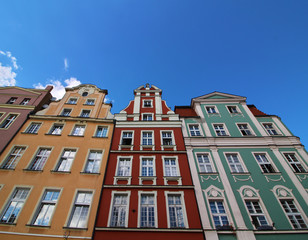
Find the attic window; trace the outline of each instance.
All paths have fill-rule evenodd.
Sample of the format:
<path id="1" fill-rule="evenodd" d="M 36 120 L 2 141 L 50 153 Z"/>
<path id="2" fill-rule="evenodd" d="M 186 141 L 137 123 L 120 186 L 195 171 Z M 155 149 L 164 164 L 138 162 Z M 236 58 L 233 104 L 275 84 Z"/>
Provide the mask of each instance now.
<path id="1" fill-rule="evenodd" d="M 82 95 L 83 97 L 88 96 L 88 92 L 83 92 Z"/>

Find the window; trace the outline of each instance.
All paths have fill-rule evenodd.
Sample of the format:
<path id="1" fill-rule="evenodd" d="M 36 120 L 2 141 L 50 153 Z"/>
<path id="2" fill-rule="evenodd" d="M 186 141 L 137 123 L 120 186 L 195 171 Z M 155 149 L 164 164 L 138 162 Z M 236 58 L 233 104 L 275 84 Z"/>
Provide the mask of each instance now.
<path id="1" fill-rule="evenodd" d="M 68 104 L 76 104 L 77 102 L 77 98 L 70 98 L 68 102 Z"/>
<path id="2" fill-rule="evenodd" d="M 229 226 L 229 222 L 228 217 L 223 204 L 223 201 L 219 200 L 211 200 L 210 202 L 209 200 L 210 208 L 214 222 L 216 228 L 219 228 L 223 226 Z"/>
<path id="3" fill-rule="evenodd" d="M 60 191 L 58 190 L 46 190 L 44 193 L 43 198 L 42 198 L 36 214 L 32 224 L 34 225 L 45 226 L 49 226 L 57 201 L 58 200 Z"/>
<path id="4" fill-rule="evenodd" d="M 162 145 L 174 145 L 173 143 L 172 132 L 167 132 L 163 131 L 162 134 Z"/>
<path id="5" fill-rule="evenodd" d="M 131 132 L 123 132 L 122 135 L 122 139 L 121 144 L 124 145 L 132 145 L 133 139 L 133 133 Z"/>
<path id="6" fill-rule="evenodd" d="M 272 165 L 270 161 L 267 158 L 266 154 L 264 153 L 258 153 L 254 154 L 254 155 L 263 172 L 266 173 L 274 173 L 275 171 L 275 170 Z"/>
<path id="7" fill-rule="evenodd" d="M 63 172 L 69 172 L 71 168 L 72 164 L 76 154 L 76 150 L 67 149 L 65 150 L 64 150 L 61 157 L 56 169 L 56 171 Z"/>
<path id="8" fill-rule="evenodd" d="M 151 132 L 142 132 L 142 145 L 153 145 L 153 133 Z"/>
<path id="9" fill-rule="evenodd" d="M 165 171 L 164 175 L 167 176 L 179 176 L 178 171 L 177 160 L 174 158 L 165 158 L 164 161 L 164 171 Z"/>
<path id="10" fill-rule="evenodd" d="M 298 210 L 293 200 L 290 199 L 286 200 L 280 200 L 280 201 L 284 210 L 292 225 L 295 229 L 300 229 L 307 228 L 307 225 L 304 220 L 301 214 Z"/>
<path id="11" fill-rule="evenodd" d="M 74 204 L 70 218 L 69 222 L 68 227 L 75 228 L 85 228 L 87 225 L 87 220 L 90 207 L 92 199 L 92 192 L 84 192 L 78 191 Z"/>
<path id="12" fill-rule="evenodd" d="M 99 173 L 100 166 L 102 157 L 102 151 L 97 151 L 91 150 L 93 151 L 90 151 L 87 161 L 86 168 L 85 167 L 85 172 L 90 173 Z"/>
<path id="13" fill-rule="evenodd" d="M 248 124 L 237 124 L 238 127 L 240 131 L 243 136 L 249 136 L 253 135 L 252 132 L 249 127 Z"/>
<path id="14" fill-rule="evenodd" d="M 10 154 L 6 159 L 4 163 L 1 167 L 1 168 L 6 169 L 14 169 L 16 166 L 19 160 L 22 156 L 26 148 L 24 147 L 17 146 L 13 148 L 13 149 L 10 153 Z"/>
<path id="15" fill-rule="evenodd" d="M 197 154 L 197 158 L 199 166 L 199 168 L 201 173 L 210 173 L 214 172 L 213 169 L 212 165 L 209 158 L 209 154 Z"/>
<path id="16" fill-rule="evenodd" d="M 190 135 L 192 136 L 201 136 L 200 130 L 199 129 L 199 125 L 197 124 L 192 124 L 190 125 L 189 126 Z"/>
<path id="17" fill-rule="evenodd" d="M 290 165 L 293 169 L 293 171 L 298 173 L 302 172 L 306 172 L 305 168 L 303 166 L 300 162 L 296 157 L 294 153 L 284 153 L 285 158 L 286 158 Z"/>
<path id="18" fill-rule="evenodd" d="M 90 115 L 90 110 L 82 110 L 80 117 L 89 117 Z"/>
<path id="19" fill-rule="evenodd" d="M 88 105 L 94 105 L 95 101 L 94 99 L 87 99 L 85 104 Z"/>
<path id="20" fill-rule="evenodd" d="M 213 125 L 217 136 L 228 136 L 228 135 L 225 129 L 224 124 L 215 124 Z"/>
<path id="21" fill-rule="evenodd" d="M 75 136 L 83 136 L 85 131 L 85 126 L 83 125 L 76 125 L 73 130 L 72 135 Z"/>
<path id="22" fill-rule="evenodd" d="M 54 124 L 49 133 L 49 134 L 54 135 L 61 135 L 61 133 L 63 129 L 63 125 L 61 124 Z"/>
<path id="23" fill-rule="evenodd" d="M 7 118 L 1 123 L 0 128 L 5 128 L 3 129 L 9 128 L 9 127 L 17 117 L 19 115 L 15 114 L 9 114 Z"/>
<path id="24" fill-rule="evenodd" d="M 154 228 L 156 224 L 155 223 L 155 205 L 154 194 L 141 194 L 140 205 L 140 211 L 139 215 L 140 221 L 140 227 L 145 227 Z"/>
<path id="25" fill-rule="evenodd" d="M 52 149 L 44 148 L 40 148 L 36 154 L 35 158 L 32 161 L 32 162 L 29 167 L 29 170 L 39 171 L 43 169 L 44 165 L 46 162 L 48 157 L 49 157 L 51 150 Z"/>
<path id="26" fill-rule="evenodd" d="M 242 173 L 244 172 L 244 168 L 243 168 L 242 164 L 239 159 L 238 154 L 226 154 L 226 157 L 228 161 L 232 173 Z"/>
<path id="27" fill-rule="evenodd" d="M 70 116 L 72 110 L 70 109 L 64 109 L 61 114 L 61 116 Z"/>
<path id="28" fill-rule="evenodd" d="M 95 137 L 107 137 L 108 129 L 107 127 L 99 126 L 98 125 Z"/>
<path id="29" fill-rule="evenodd" d="M 1 215 L 0 223 L 11 223 L 11 224 L 15 222 L 24 204 L 30 190 L 29 188 L 16 188 L 13 193 L 9 200 L 7 205 Z"/>
<path id="30" fill-rule="evenodd" d="M 269 225 L 264 213 L 260 205 L 258 200 L 246 200 L 245 203 L 251 218 L 253 224 L 257 229 L 263 226 L 267 226 Z"/>
<path id="31" fill-rule="evenodd" d="M 152 158 L 142 158 L 141 163 L 141 176 L 154 176 L 154 159 Z"/>
<path id="32" fill-rule="evenodd" d="M 119 158 L 118 162 L 117 171 L 117 172 L 116 176 L 131 176 L 131 159 L 129 158 Z"/>
<path id="33" fill-rule="evenodd" d="M 169 219 L 169 223 L 171 228 L 183 228 L 185 227 L 184 212 L 182 200 L 181 195 L 177 194 L 168 194 L 168 207 Z"/>
<path id="34" fill-rule="evenodd" d="M 235 114 L 239 113 L 239 112 L 236 106 L 227 106 L 228 109 L 231 114 Z"/>
<path id="35" fill-rule="evenodd" d="M 143 117 L 143 121 L 152 121 L 153 119 L 153 118 L 152 114 L 144 114 L 142 115 Z"/>
<path id="36" fill-rule="evenodd" d="M 20 104 L 21 105 L 27 105 L 31 99 L 29 98 L 24 98 Z"/>
<path id="37" fill-rule="evenodd" d="M 41 125 L 41 123 L 31 123 L 29 127 L 27 128 L 26 133 L 32 134 L 36 134 L 38 131 Z"/>
<path id="38" fill-rule="evenodd" d="M 265 128 L 269 135 L 279 135 L 278 132 L 272 123 L 263 123 L 264 128 Z"/>
<path id="39" fill-rule="evenodd" d="M 88 92 L 83 92 L 82 95 L 84 97 L 88 96 Z"/>
<path id="40" fill-rule="evenodd" d="M 207 106 L 206 109 L 207 113 L 210 114 L 218 114 L 218 113 L 215 106 Z"/>
<path id="41" fill-rule="evenodd" d="M 7 104 L 11 104 L 16 103 L 14 102 L 18 99 L 15 97 L 11 97 L 7 102 Z"/>
<path id="42" fill-rule="evenodd" d="M 126 194 L 114 194 L 112 207 L 111 211 L 110 222 L 110 227 L 124 227 L 127 225 L 128 213 L 128 195 Z"/>
<path id="43" fill-rule="evenodd" d="M 144 100 L 143 103 L 143 107 L 152 107 L 152 100 Z"/>

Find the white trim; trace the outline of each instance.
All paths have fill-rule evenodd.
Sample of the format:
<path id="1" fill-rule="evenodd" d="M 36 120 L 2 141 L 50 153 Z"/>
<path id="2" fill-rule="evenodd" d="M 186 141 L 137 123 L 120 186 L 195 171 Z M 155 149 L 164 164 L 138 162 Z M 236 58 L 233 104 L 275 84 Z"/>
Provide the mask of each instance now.
<path id="1" fill-rule="evenodd" d="M 187 123 L 189 135 L 189 137 L 203 137 L 204 136 L 203 131 L 201 127 L 200 123 Z M 197 125 L 198 126 L 198 130 L 200 133 L 200 135 L 198 136 L 192 136 L 190 129 L 191 124 L 192 125 Z"/>
<path id="2" fill-rule="evenodd" d="M 117 156 L 117 161 L 116 170 L 114 176 L 114 185 L 116 185 L 119 179 L 120 180 L 127 180 L 127 185 L 130 185 L 131 184 L 132 172 L 132 166 L 133 156 Z M 119 176 L 117 175 L 118 171 L 119 164 L 121 159 L 124 159 L 122 158 L 130 159 L 130 171 L 129 176 Z"/>
<path id="3" fill-rule="evenodd" d="M 231 174 L 236 173 L 247 173 L 245 174 L 249 173 L 243 160 L 241 157 L 240 153 L 238 152 L 225 152 L 223 153 L 226 161 L 229 167 Z M 233 172 L 229 162 L 227 158 L 227 154 L 236 154 L 239 161 L 243 169 L 243 172 Z"/>
<path id="4" fill-rule="evenodd" d="M 162 159 L 163 169 L 163 173 L 164 185 L 168 185 L 168 180 L 174 180 L 178 181 L 178 185 L 182 185 L 182 179 L 179 167 L 178 156 L 164 156 L 164 155 L 160 158 Z M 176 166 L 176 170 L 177 176 L 166 176 L 165 161 L 165 159 L 175 159 Z"/>
<path id="5" fill-rule="evenodd" d="M 237 105 L 231 105 L 233 104 L 229 105 L 225 105 L 225 106 L 227 109 L 227 110 L 231 117 L 238 116 L 243 116 L 243 114 L 240 109 Z M 235 108 L 237 112 L 235 113 L 230 112 L 229 107 L 235 107 Z"/>
<path id="6" fill-rule="evenodd" d="M 252 152 L 251 152 L 254 158 L 259 166 L 262 173 L 269 174 L 273 174 L 277 173 L 275 174 L 279 173 L 279 170 L 278 169 L 271 158 L 267 152 L 261 151 L 254 151 Z M 261 154 L 259 155 L 263 154 L 267 157 L 266 158 L 269 162 L 273 168 L 275 172 L 271 173 L 265 173 L 262 168 L 260 164 L 256 158 L 256 154 Z"/>
<path id="7" fill-rule="evenodd" d="M 140 155 L 142 156 L 139 156 L 140 161 L 139 176 L 139 185 L 144 185 L 142 184 L 143 180 L 151 180 L 153 181 L 153 185 L 156 185 L 156 158 L 155 154 L 154 156 L 146 156 Z M 142 176 L 142 160 L 144 159 L 152 159 L 153 161 L 153 176 Z"/>
<path id="8" fill-rule="evenodd" d="M 172 130 L 160 130 L 160 138 L 161 146 L 161 150 L 167 150 L 171 149 L 173 150 L 177 150 L 176 145 L 175 139 L 174 136 L 174 131 Z M 165 132 L 171 132 L 172 144 L 173 145 L 163 145 L 163 140 L 162 133 Z"/>
<path id="9" fill-rule="evenodd" d="M 126 195 L 127 197 L 126 213 L 125 220 L 125 226 L 123 227 L 128 227 L 129 210 L 130 199 L 131 191 L 120 191 L 114 190 L 116 191 L 112 191 L 111 196 L 112 194 L 111 199 L 109 213 L 107 225 L 107 227 L 113 227 L 109 225 L 111 224 L 111 215 L 113 211 L 114 197 L 114 196 L 118 194 L 119 195 Z"/>
<path id="10" fill-rule="evenodd" d="M 141 114 L 141 121 L 148 121 L 146 122 L 150 121 L 148 122 L 154 121 L 154 114 L 150 112 L 145 112 Z M 150 116 L 151 114 L 151 120 L 144 120 L 144 116 L 146 115 Z"/>
<path id="11" fill-rule="evenodd" d="M 218 109 L 216 105 L 204 105 L 204 108 L 208 116 L 208 117 L 217 116 L 221 117 L 220 112 L 219 113 Z M 215 112 L 216 113 L 209 113 L 207 108 L 214 108 Z"/>
<path id="12" fill-rule="evenodd" d="M 282 134 L 281 132 L 274 122 L 261 122 L 261 124 L 267 134 L 267 136 L 281 136 Z M 273 129 L 274 130 L 278 133 L 276 134 L 270 134 L 267 129 L 266 129 L 264 125 L 267 124 L 272 125 Z"/>
<path id="13" fill-rule="evenodd" d="M 216 167 L 215 166 L 210 152 L 195 152 L 194 154 L 194 158 L 197 163 L 196 165 L 198 166 L 197 169 L 199 170 L 199 174 L 208 173 L 217 173 Z M 209 161 L 212 168 L 212 172 L 202 172 L 200 168 L 200 165 L 198 160 L 198 156 L 199 154 L 202 155 L 206 155 L 204 154 L 208 155 Z"/>
<path id="14" fill-rule="evenodd" d="M 145 109 L 149 108 L 153 108 L 153 99 L 142 99 L 142 108 L 147 108 Z M 145 101 L 149 101 L 151 103 L 150 106 L 145 106 Z"/>
<path id="15" fill-rule="evenodd" d="M 240 133 L 243 137 L 252 137 L 257 135 L 255 133 L 248 122 L 238 122 L 236 123 L 235 123 Z M 248 129 L 251 133 L 251 135 L 243 135 L 243 134 L 240 128 L 239 129 L 239 125 L 247 125 L 247 131 Z"/>
<path id="16" fill-rule="evenodd" d="M 279 130 L 281 130 L 285 136 L 292 136 L 292 134 L 288 130 L 282 123 L 278 118 L 279 117 L 273 116 L 272 118 Z"/>
<path id="17" fill-rule="evenodd" d="M 197 115 L 201 117 L 201 119 L 205 119 L 205 116 L 203 115 L 203 111 L 202 111 L 200 103 L 195 103 L 195 107 L 194 110 L 196 111 Z M 207 121 L 203 121 L 202 124 L 205 134 L 208 137 L 212 137 L 212 135 L 209 128 L 208 124 L 205 122 Z"/>
<path id="18" fill-rule="evenodd" d="M 141 130 L 140 135 L 140 150 L 143 150 L 143 148 L 151 148 L 153 151 L 155 148 L 155 141 L 154 130 Z M 152 145 L 143 145 L 143 133 L 152 133 L 152 138 L 151 136 L 152 141 Z"/>
<path id="19" fill-rule="evenodd" d="M 225 123 L 211 123 L 212 127 L 216 137 L 229 137 L 230 135 L 230 134 L 227 128 Z M 218 135 L 215 128 L 215 125 L 222 125 L 223 127 L 223 131 L 225 131 L 226 135 Z"/>
<path id="20" fill-rule="evenodd" d="M 304 161 L 303 160 L 298 154 L 296 151 L 286 151 L 285 150 L 281 151 L 282 154 L 286 162 L 287 162 L 291 169 L 294 173 L 298 173 L 299 172 L 295 172 L 293 168 L 287 159 L 285 155 L 286 154 L 294 154 L 297 160 L 301 165 L 305 171 L 306 172 L 303 172 L 308 174 L 307 170 L 308 168 Z"/>
<path id="21" fill-rule="evenodd" d="M 118 150 L 122 150 L 122 149 L 124 145 L 124 149 L 125 147 L 126 146 L 130 148 L 130 150 L 133 150 L 134 144 L 134 130 L 122 130 L 121 133 L 120 140 L 118 148 Z M 125 145 L 122 144 L 123 138 L 123 134 L 124 132 L 128 132 L 132 133 L 132 138 L 131 138 L 132 140 L 131 145 Z"/>
<path id="22" fill-rule="evenodd" d="M 140 228 L 140 222 L 141 215 L 140 217 L 141 211 L 140 207 L 141 205 L 141 195 L 153 195 L 154 197 L 154 210 L 155 224 L 154 228 L 158 228 L 158 219 L 157 212 L 158 214 L 157 207 L 157 191 L 138 191 L 138 214 L 137 227 Z"/>

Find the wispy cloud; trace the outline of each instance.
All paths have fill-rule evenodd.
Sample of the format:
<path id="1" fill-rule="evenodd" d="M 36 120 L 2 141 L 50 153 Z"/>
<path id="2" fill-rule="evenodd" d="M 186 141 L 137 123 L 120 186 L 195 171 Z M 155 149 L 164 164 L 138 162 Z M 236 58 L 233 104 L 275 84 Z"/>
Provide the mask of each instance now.
<path id="1" fill-rule="evenodd" d="M 38 89 L 44 89 L 47 85 L 51 85 L 53 86 L 53 90 L 51 92 L 52 96 L 58 99 L 60 99 L 64 96 L 65 92 L 65 88 L 69 88 L 77 86 L 81 84 L 81 83 L 77 78 L 71 77 L 71 78 L 64 80 L 65 85 L 59 80 L 49 80 L 45 86 L 43 84 L 39 83 L 34 85 L 35 88 Z"/>
<path id="2" fill-rule="evenodd" d="M 67 71 L 69 67 L 68 59 L 66 58 L 64 58 L 64 67 L 65 71 Z"/>
<path id="3" fill-rule="evenodd" d="M 5 52 L 0 50 L 0 55 L 7 57 L 10 61 L 11 62 L 4 65 L 1 61 L 0 64 L 0 86 L 14 86 L 16 85 L 16 81 L 15 79 L 17 75 L 17 73 L 13 71 L 18 70 L 19 66 L 17 64 L 17 60 L 9 51 Z"/>

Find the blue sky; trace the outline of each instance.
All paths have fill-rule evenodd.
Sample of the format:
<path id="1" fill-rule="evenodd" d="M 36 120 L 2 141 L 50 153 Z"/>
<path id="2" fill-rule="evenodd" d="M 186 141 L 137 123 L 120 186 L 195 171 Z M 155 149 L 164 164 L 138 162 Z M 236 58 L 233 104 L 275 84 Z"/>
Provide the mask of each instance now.
<path id="1" fill-rule="evenodd" d="M 308 146 L 307 108 L 308 72 L 308 0 L 257 0 L 106 0 L 102 1 L 54 0 L 35 1 L 31 0 L 7 1 L 2 0 L 1 4 L 0 25 L 0 85 L 13 85 L 30 88 L 52 84 L 56 85 L 55 95 L 61 96 L 64 87 L 82 83 L 91 83 L 109 91 L 109 100 L 114 102 L 112 112 L 116 113 L 123 109 L 133 97 L 133 89 L 147 83 L 154 84 L 163 90 L 163 97 L 172 109 L 177 105 L 189 105 L 191 99 L 214 91 L 219 91 L 248 97 L 247 102 L 255 105 L 265 113 L 278 115 L 295 135 L 300 136 L 303 143 Z"/>

